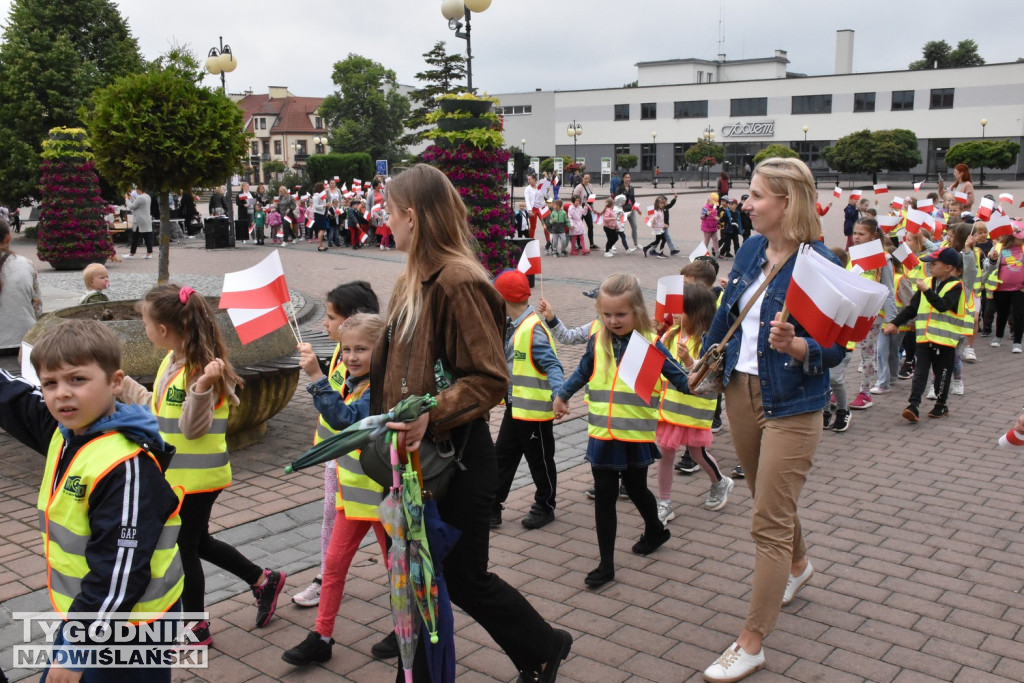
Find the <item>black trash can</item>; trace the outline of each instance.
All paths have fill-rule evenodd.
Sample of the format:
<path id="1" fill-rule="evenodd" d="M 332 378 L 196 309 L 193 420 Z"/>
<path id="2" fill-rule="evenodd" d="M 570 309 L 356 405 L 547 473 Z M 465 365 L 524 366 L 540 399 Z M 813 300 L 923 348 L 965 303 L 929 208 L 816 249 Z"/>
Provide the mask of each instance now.
<path id="1" fill-rule="evenodd" d="M 204 231 L 207 249 L 216 249 L 231 248 L 235 247 L 235 235 L 231 229 L 229 221 L 226 216 L 216 216 L 218 217 L 207 218 L 204 222 Z"/>

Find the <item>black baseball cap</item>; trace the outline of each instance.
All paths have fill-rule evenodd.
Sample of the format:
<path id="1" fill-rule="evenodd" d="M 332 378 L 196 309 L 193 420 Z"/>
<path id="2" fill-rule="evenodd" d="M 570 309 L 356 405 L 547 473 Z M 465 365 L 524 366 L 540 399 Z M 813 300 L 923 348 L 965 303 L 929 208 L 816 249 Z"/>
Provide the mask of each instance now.
<path id="1" fill-rule="evenodd" d="M 921 258 L 921 262 L 941 262 L 956 268 L 962 267 L 962 263 L 960 255 L 956 250 L 951 247 L 946 247 Z"/>

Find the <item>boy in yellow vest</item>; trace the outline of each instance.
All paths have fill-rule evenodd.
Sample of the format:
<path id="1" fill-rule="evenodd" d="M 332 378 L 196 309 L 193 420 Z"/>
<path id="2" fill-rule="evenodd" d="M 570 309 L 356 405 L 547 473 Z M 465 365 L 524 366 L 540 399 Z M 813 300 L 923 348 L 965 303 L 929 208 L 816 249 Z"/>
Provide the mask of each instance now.
<path id="1" fill-rule="evenodd" d="M 104 669 L 88 658 L 71 664 L 75 657 L 88 654 L 81 646 L 95 646 L 105 641 L 97 634 L 94 641 L 69 646 L 64 632 L 109 634 L 113 620 L 148 621 L 167 612 L 177 613 L 184 580 L 177 545 L 179 500 L 162 473 L 175 450 L 161 439 L 156 418 L 143 407 L 120 404 L 115 400 L 122 387 L 121 343 L 114 333 L 97 321 L 69 320 L 45 333 L 33 349 L 30 359 L 41 381 L 41 390 L 0 370 L 0 426 L 18 440 L 47 457 L 37 504 L 47 567 L 47 584 L 53 609 L 66 621 L 55 637 L 47 679 L 51 683 L 106 680 L 150 682 L 171 680 L 170 668 Z M 151 649 L 135 641 L 141 651 Z"/>
<path id="2" fill-rule="evenodd" d="M 914 318 L 917 332 L 917 358 L 908 407 L 902 412 L 903 418 L 915 423 L 919 421 L 919 406 L 929 380 L 930 371 L 934 370 L 937 401 L 928 415 L 931 419 L 948 416 L 947 402 L 953 371 L 955 351 L 959 339 L 963 334 L 963 323 L 965 315 L 965 300 L 963 286 L 957 274 L 961 268 L 961 256 L 954 248 L 947 247 L 922 258 L 922 262 L 931 263 L 932 277 L 918 280 L 914 283 L 918 291 L 911 300 L 883 329 L 885 334 L 894 335 L 900 326 Z"/>
<path id="3" fill-rule="evenodd" d="M 553 425 L 555 415 L 552 405 L 553 398 L 564 382 L 563 368 L 557 358 L 551 333 L 529 303 L 530 289 L 527 277 L 519 270 L 507 270 L 497 276 L 493 284 L 506 302 L 507 320 L 505 338 L 505 353 L 511 379 L 506 398 L 505 412 L 495 445 L 498 468 L 498 484 L 495 503 L 490 522 L 492 528 L 500 525 L 502 505 L 509 494 L 520 461 L 525 455 L 536 490 L 530 512 L 521 522 L 526 529 L 538 529 L 554 520 L 557 471 L 555 467 Z"/>

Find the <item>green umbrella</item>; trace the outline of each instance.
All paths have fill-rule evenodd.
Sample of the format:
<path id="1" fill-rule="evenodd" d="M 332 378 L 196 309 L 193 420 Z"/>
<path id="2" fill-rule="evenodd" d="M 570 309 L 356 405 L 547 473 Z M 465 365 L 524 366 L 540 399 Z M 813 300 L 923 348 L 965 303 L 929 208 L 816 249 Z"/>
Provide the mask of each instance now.
<path id="1" fill-rule="evenodd" d="M 361 449 L 371 440 L 387 432 L 386 422 L 412 422 L 422 414 L 436 406 L 436 399 L 428 395 L 413 395 L 403 399 L 390 411 L 384 414 L 367 417 L 315 445 L 284 469 L 286 474 L 336 459 L 354 450 Z"/>

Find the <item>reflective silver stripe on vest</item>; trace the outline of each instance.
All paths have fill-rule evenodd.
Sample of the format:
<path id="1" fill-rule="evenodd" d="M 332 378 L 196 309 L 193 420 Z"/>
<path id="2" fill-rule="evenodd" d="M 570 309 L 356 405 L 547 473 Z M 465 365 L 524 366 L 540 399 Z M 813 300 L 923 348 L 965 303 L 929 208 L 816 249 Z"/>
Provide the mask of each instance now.
<path id="1" fill-rule="evenodd" d="M 337 459 L 338 465 L 341 469 L 356 475 L 365 476 L 365 473 L 359 460 L 347 454 Z"/>
<path id="2" fill-rule="evenodd" d="M 339 432 L 337 432 L 332 430 L 322 422 L 318 421 L 316 431 L 316 435 L 319 439 L 324 440 L 333 436 Z"/>
<path id="3" fill-rule="evenodd" d="M 550 391 L 550 382 L 546 377 L 544 378 L 521 375 L 515 375 L 514 384 L 520 387 L 532 389 L 545 389 Z"/>
<path id="4" fill-rule="evenodd" d="M 179 552 L 175 554 L 163 577 L 151 577 L 144 593 L 138 602 L 149 602 L 167 594 L 182 577 L 183 573 Z M 73 599 L 81 593 L 81 579 L 71 577 L 51 567 L 49 571 L 51 588 L 56 593 Z"/>
<path id="5" fill-rule="evenodd" d="M 49 526 L 48 536 L 50 541 L 56 543 L 65 553 L 84 557 L 89 540 L 89 536 L 78 534 L 51 520 Z M 155 550 L 167 550 L 175 546 L 180 526 L 174 525 L 164 527 L 158 539 Z M 42 510 L 37 510 L 41 532 L 47 533 L 45 514 Z"/>
<path id="6" fill-rule="evenodd" d="M 662 405 L 662 410 L 699 420 L 709 421 L 713 419 L 715 411 L 714 406 L 705 410 L 689 404 L 679 403 L 667 398 Z"/>
<path id="7" fill-rule="evenodd" d="M 592 412 L 588 414 L 588 423 L 593 426 L 603 429 L 609 429 L 613 431 L 654 431 L 656 427 L 657 422 L 656 418 L 647 419 L 641 418 L 611 417 L 610 421 L 606 415 L 596 415 Z"/>
<path id="8" fill-rule="evenodd" d="M 646 408 L 651 407 L 633 392 L 614 392 L 614 401 L 615 405 L 624 406 L 632 406 Z M 593 403 L 607 403 L 611 402 L 612 392 L 608 390 L 597 390 L 591 389 L 589 393 L 589 400 Z"/>
<path id="9" fill-rule="evenodd" d="M 383 499 L 383 494 L 359 487 L 352 487 L 343 485 L 340 487 L 343 502 L 348 503 L 362 504 L 368 506 L 376 506 L 380 504 Z"/>
<path id="10" fill-rule="evenodd" d="M 166 434 L 181 434 L 179 427 L 179 419 L 175 418 L 163 417 L 157 416 L 159 429 L 162 432 Z M 214 418 L 208 431 L 207 434 L 226 434 L 227 423 L 227 419 L 219 418 Z"/>
<path id="11" fill-rule="evenodd" d="M 528 411 L 548 412 L 552 411 L 553 403 L 551 400 L 545 401 L 525 398 L 518 396 L 513 396 L 512 401 L 513 408 Z"/>
<path id="12" fill-rule="evenodd" d="M 174 455 L 168 468 L 168 471 L 174 469 L 212 469 L 224 466 L 229 463 L 229 456 L 227 452 L 207 454 L 195 454 L 183 453 L 179 451 Z"/>

